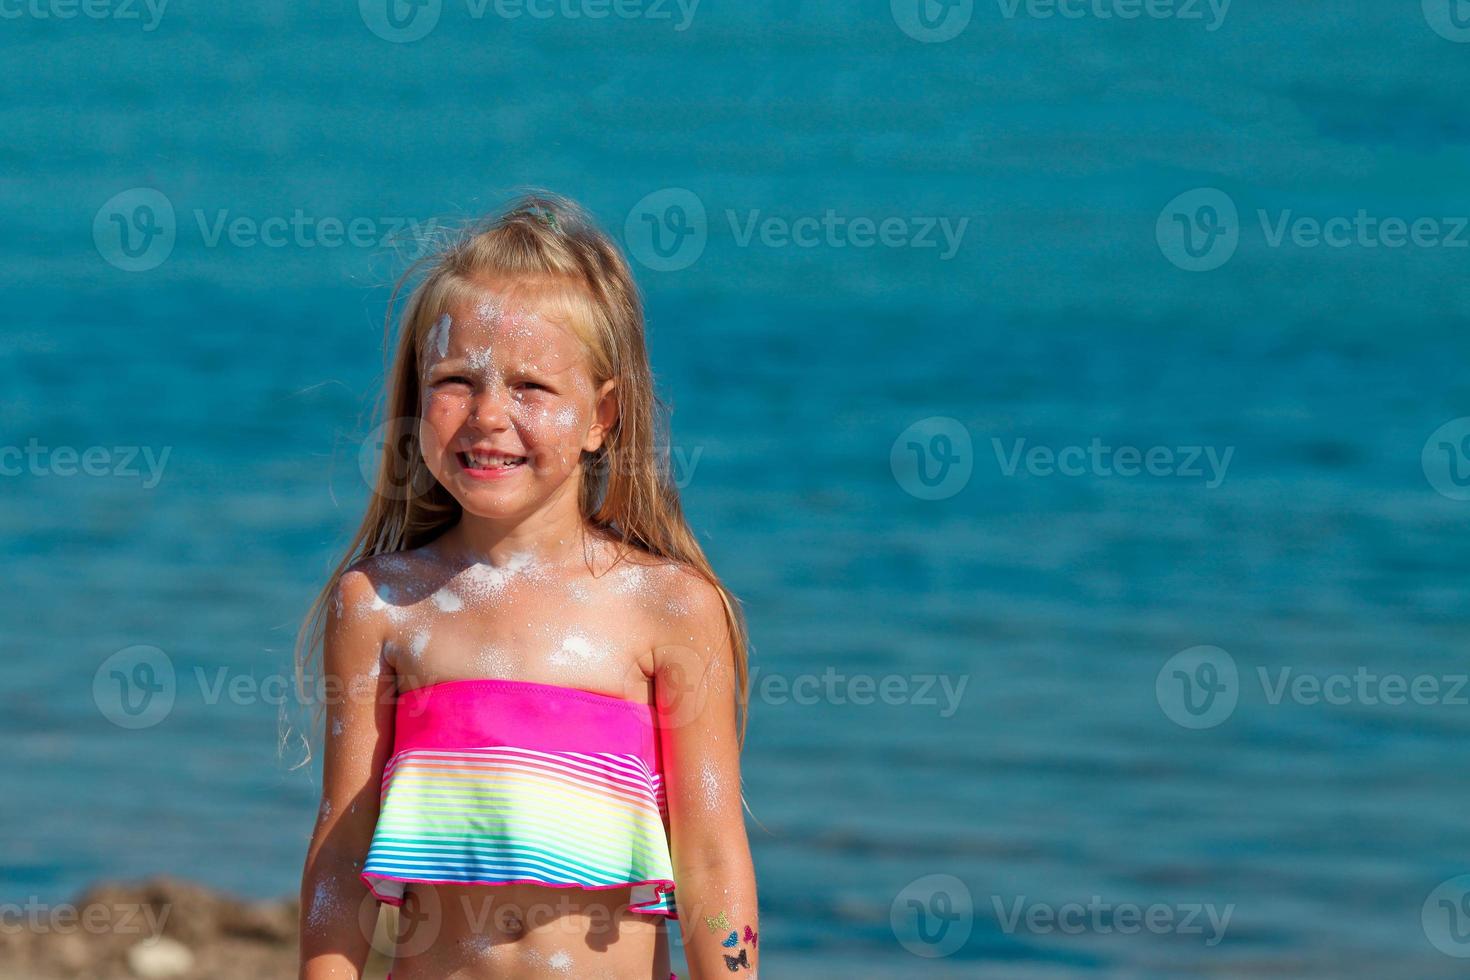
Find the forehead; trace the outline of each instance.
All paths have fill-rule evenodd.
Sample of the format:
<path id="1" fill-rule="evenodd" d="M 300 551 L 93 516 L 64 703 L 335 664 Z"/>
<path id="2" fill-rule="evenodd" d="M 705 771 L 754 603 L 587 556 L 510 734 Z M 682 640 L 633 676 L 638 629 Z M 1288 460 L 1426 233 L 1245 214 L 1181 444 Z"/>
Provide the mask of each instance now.
<path id="1" fill-rule="evenodd" d="M 534 302 L 490 294 L 452 305 L 449 309 L 450 324 L 447 334 L 446 357 L 485 360 L 498 365 L 531 364 L 548 371 L 563 370 L 580 363 L 585 353 L 581 342 L 569 324 L 539 308 Z"/>

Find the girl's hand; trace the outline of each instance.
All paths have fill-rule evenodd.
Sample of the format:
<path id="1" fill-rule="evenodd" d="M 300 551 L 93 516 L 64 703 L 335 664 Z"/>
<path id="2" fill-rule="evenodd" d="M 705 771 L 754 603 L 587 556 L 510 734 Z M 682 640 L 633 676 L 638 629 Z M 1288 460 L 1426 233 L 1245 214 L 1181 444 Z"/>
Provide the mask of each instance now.
<path id="1" fill-rule="evenodd" d="M 671 852 L 676 882 L 675 897 L 691 980 L 704 980 L 746 973 L 753 978 L 757 969 L 759 927 L 755 879 L 743 818 L 736 714 L 734 661 L 721 594 L 704 580 L 692 581 L 679 602 L 691 611 L 676 626 L 690 641 L 658 648 L 654 655 L 656 710 L 671 828 Z"/>
<path id="2" fill-rule="evenodd" d="M 357 980 L 366 961 L 377 912 L 376 902 L 359 875 L 378 817 L 381 773 L 392 749 L 396 680 L 382 659 L 387 623 L 382 613 L 373 611 L 375 592 L 367 573 L 353 569 L 343 575 L 327 611 L 320 694 L 327 702 L 321 802 L 301 881 L 301 980 Z"/>

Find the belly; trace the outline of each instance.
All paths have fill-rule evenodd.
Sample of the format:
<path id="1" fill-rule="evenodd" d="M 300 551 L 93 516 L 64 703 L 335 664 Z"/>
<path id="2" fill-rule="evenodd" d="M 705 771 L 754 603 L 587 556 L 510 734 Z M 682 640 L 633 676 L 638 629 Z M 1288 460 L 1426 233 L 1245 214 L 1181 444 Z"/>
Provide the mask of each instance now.
<path id="1" fill-rule="evenodd" d="M 627 912 L 631 889 L 625 887 L 600 890 L 562 889 L 533 885 L 472 886 L 411 884 L 399 912 L 392 980 L 500 980 L 507 978 L 564 980 L 568 977 L 623 980 L 666 980 L 670 974 L 667 926 L 662 917 Z"/>

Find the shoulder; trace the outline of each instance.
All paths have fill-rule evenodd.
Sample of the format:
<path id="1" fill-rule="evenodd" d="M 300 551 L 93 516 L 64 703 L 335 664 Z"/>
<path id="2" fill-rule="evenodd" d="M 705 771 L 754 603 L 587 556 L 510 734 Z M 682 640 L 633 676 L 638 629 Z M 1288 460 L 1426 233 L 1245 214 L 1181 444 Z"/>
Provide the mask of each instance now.
<path id="1" fill-rule="evenodd" d="M 441 564 L 439 553 L 431 544 L 416 549 L 370 555 L 360 558 L 349 567 L 348 572 L 357 572 L 374 581 L 391 581 L 413 575 Z"/>
<path id="2" fill-rule="evenodd" d="M 436 587 L 435 582 L 442 575 L 443 562 L 430 546 L 414 550 L 373 555 L 356 560 L 342 575 L 339 584 L 344 600 L 355 598 L 377 608 L 409 605 L 423 597 L 420 593 Z"/>
<path id="3" fill-rule="evenodd" d="M 663 560 L 652 574 L 656 587 L 654 593 L 661 619 L 668 624 L 670 641 L 679 646 L 687 645 L 711 654 L 729 646 L 731 640 L 725 592 L 698 569 L 685 563 Z"/>
<path id="4" fill-rule="evenodd" d="M 653 650 L 653 664 L 660 694 L 660 725 L 689 734 L 705 731 L 721 717 L 728 717 L 736 702 L 741 669 L 726 603 L 726 593 L 699 569 L 679 562 L 668 566 L 663 579 L 664 605 L 659 632 L 665 640 Z M 704 724 L 688 724 L 703 717 Z"/>
<path id="5" fill-rule="evenodd" d="M 325 634 L 328 650 L 336 649 L 349 651 L 363 648 L 365 644 L 375 641 L 380 644 L 385 638 L 388 622 L 386 614 L 387 607 L 378 594 L 373 578 L 360 562 L 346 569 L 337 579 L 332 589 L 326 611 Z"/>
<path id="6" fill-rule="evenodd" d="M 713 619 L 723 620 L 726 611 L 724 594 L 719 587 L 694 567 L 681 563 L 672 566 L 673 570 L 667 579 L 668 597 L 672 612 L 700 622 L 707 622 Z"/>
<path id="7" fill-rule="evenodd" d="M 712 603 L 722 608 L 719 590 L 695 567 L 677 559 L 655 555 L 640 548 L 624 546 L 607 570 L 616 591 L 640 598 L 659 607 L 664 614 L 685 617 L 710 608 Z"/>
<path id="8" fill-rule="evenodd" d="M 400 552 L 366 556 L 352 563 L 338 578 L 332 591 L 329 609 L 329 624 L 334 623 L 340 628 L 375 626 L 382 630 L 392 623 L 395 611 L 418 601 L 421 592 L 432 582 L 433 560 L 425 548 L 412 552 Z"/>
<path id="9" fill-rule="evenodd" d="M 708 619 L 714 611 L 723 615 L 723 603 L 720 591 L 699 569 L 679 559 L 655 554 L 635 545 L 600 536 L 596 541 L 591 556 L 594 577 L 605 580 L 612 593 L 637 603 L 661 621 L 671 623 Z"/>
<path id="10" fill-rule="evenodd" d="M 334 612 L 340 617 L 352 609 L 371 605 L 376 592 L 372 570 L 373 559 L 363 559 L 350 566 L 338 577 L 333 593 Z"/>

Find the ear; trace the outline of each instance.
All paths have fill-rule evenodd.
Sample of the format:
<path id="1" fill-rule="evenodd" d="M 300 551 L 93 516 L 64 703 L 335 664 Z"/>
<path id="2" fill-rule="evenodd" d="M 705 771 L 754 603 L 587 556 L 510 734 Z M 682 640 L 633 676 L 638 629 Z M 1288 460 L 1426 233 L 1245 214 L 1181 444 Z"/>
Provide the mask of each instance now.
<path id="1" fill-rule="evenodd" d="M 608 379 L 597 391 L 594 409 L 594 420 L 582 447 L 584 451 L 593 452 L 600 448 L 619 420 L 619 407 L 616 396 L 616 379 Z"/>

